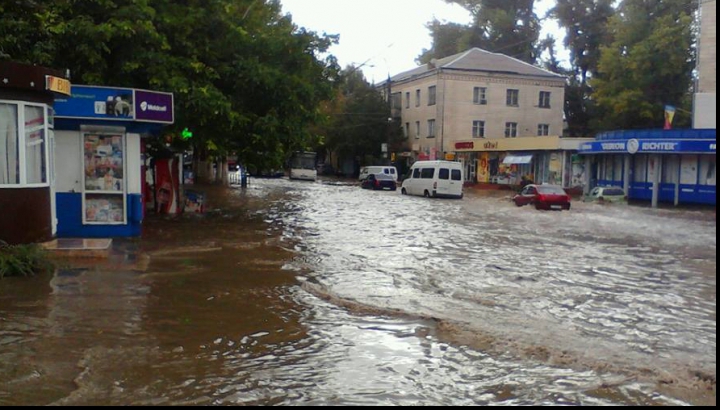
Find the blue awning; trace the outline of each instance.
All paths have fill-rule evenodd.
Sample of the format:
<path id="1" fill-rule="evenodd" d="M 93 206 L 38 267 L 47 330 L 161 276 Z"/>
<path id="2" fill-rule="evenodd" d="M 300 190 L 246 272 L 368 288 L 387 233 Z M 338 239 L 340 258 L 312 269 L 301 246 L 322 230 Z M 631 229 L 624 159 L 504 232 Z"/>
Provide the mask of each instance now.
<path id="1" fill-rule="evenodd" d="M 509 155 L 504 158 L 503 164 L 507 165 L 524 164 L 528 164 L 532 163 L 533 155 Z"/>

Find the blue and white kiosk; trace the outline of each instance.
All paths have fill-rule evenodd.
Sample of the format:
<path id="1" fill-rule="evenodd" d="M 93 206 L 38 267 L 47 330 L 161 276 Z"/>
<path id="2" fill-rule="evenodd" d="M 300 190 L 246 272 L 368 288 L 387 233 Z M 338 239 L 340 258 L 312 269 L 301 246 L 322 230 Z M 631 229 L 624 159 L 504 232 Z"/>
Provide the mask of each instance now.
<path id="1" fill-rule="evenodd" d="M 54 185 L 58 223 L 56 235 L 60 238 L 106 238 L 139 236 L 144 215 L 145 200 L 143 196 L 145 176 L 143 170 L 143 138 L 161 132 L 164 127 L 174 122 L 173 94 L 133 89 L 72 85 L 71 96 L 56 99 L 54 120 L 56 181 Z"/>
<path id="2" fill-rule="evenodd" d="M 654 130 L 616 131 L 599 134 L 595 141 L 582 144 L 579 153 L 585 156 L 587 175 L 585 187 L 587 193 L 596 186 L 622 186 L 630 199 L 651 200 L 654 207 L 660 202 L 688 203 L 716 205 L 716 129 L 688 129 L 686 130 Z"/>

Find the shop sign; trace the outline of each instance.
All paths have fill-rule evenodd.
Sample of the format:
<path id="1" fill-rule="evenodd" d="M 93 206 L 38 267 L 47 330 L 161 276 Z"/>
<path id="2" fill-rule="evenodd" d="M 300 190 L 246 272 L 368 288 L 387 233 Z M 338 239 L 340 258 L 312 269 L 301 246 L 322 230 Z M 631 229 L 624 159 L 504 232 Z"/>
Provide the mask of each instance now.
<path id="1" fill-rule="evenodd" d="M 697 140 L 642 140 L 632 139 L 628 141 L 612 141 L 588 143 L 580 145 L 580 153 L 627 153 L 631 154 L 642 153 L 712 153 L 716 152 L 716 143 L 707 141 Z"/>
<path id="2" fill-rule="evenodd" d="M 135 119 L 139 121 L 167 123 L 174 123 L 173 95 L 169 93 L 164 93 L 141 90 L 135 90 L 135 110 L 136 114 Z"/>
<path id="3" fill-rule="evenodd" d="M 71 83 L 66 79 L 58 77 L 48 75 L 46 78 L 46 89 L 50 91 L 65 95 L 71 95 Z"/>
<path id="4" fill-rule="evenodd" d="M 79 86 L 75 85 L 71 87 L 71 93 L 69 98 L 56 98 L 54 106 L 57 118 L 77 118 L 98 119 L 130 121 L 134 119 L 133 90 L 129 89 L 99 87 Z"/>
<path id="5" fill-rule="evenodd" d="M 455 145 L 456 150 L 473 150 L 474 148 L 474 142 L 457 142 Z"/>
<path id="6" fill-rule="evenodd" d="M 495 150 L 499 148 L 499 143 L 497 142 L 493 142 L 489 141 L 485 143 L 483 147 L 487 150 Z"/>

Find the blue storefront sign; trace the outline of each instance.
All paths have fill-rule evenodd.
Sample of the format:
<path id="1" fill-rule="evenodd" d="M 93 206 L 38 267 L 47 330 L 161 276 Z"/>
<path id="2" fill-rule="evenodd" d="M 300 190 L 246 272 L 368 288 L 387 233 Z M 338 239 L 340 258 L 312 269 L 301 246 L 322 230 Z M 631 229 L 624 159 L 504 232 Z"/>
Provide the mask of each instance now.
<path id="1" fill-rule="evenodd" d="M 80 86 L 72 85 L 71 95 L 67 97 L 62 97 L 55 100 L 55 117 L 63 119 L 86 119 L 112 121 L 134 121 L 167 124 L 172 124 L 174 120 L 173 94 L 143 90 L 89 86 Z"/>
<path id="2" fill-rule="evenodd" d="M 580 150 L 580 154 L 600 154 L 623 153 L 635 154 L 642 153 L 673 153 L 696 154 L 716 154 L 716 140 L 668 140 L 646 139 L 631 139 L 629 140 L 615 140 L 588 142 L 581 145 Z"/>
<path id="3" fill-rule="evenodd" d="M 81 86 L 72 85 L 71 96 L 55 99 L 55 116 L 58 118 L 78 118 L 100 120 L 125 121 L 133 121 L 135 117 L 134 90 L 129 89 Z"/>

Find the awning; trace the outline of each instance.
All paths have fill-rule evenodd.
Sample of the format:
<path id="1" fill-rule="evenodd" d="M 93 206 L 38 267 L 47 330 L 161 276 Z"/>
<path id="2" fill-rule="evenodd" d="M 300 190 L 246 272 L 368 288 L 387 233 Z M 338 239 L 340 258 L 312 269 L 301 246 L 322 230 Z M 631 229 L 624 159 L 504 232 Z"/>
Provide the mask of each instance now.
<path id="1" fill-rule="evenodd" d="M 509 165 L 520 164 L 528 164 L 532 163 L 533 155 L 509 155 L 504 158 L 503 164 Z"/>

